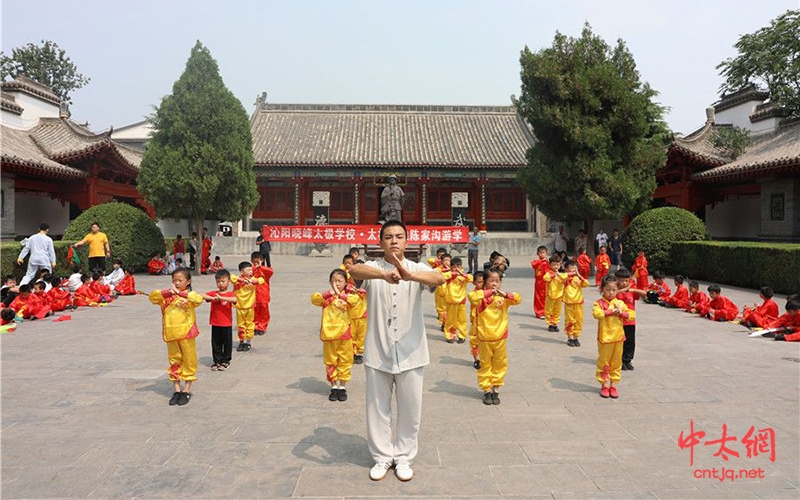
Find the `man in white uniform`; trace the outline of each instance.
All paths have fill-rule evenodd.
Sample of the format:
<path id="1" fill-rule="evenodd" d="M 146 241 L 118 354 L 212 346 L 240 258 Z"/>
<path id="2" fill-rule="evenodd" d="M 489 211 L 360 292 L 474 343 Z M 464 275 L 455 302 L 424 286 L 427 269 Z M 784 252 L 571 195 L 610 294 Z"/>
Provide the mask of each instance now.
<path id="1" fill-rule="evenodd" d="M 413 478 L 411 463 L 417 453 L 422 397 L 424 366 L 430 363 L 423 313 L 423 290 L 433 291 L 444 282 L 443 276 L 424 264 L 412 262 L 404 258 L 407 230 L 400 221 L 388 221 L 380 229 L 380 245 L 385 254 L 384 258 L 351 267 L 350 274 L 354 280 L 364 280 L 363 286 L 366 290 L 368 316 L 364 355 L 366 385 L 367 437 L 369 449 L 375 463 L 370 472 L 370 479 L 377 481 L 383 479 L 393 464 L 398 478 L 404 482 Z M 396 437 L 392 439 L 392 387 L 396 392 Z"/>

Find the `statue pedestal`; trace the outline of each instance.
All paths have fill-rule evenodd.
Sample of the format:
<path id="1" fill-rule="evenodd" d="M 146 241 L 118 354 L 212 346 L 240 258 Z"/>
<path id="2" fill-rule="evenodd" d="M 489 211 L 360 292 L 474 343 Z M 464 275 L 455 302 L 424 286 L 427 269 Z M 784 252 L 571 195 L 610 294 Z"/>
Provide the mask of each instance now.
<path id="1" fill-rule="evenodd" d="M 309 257 L 333 257 L 333 255 L 329 244 L 315 244 L 314 247 L 309 254 Z"/>

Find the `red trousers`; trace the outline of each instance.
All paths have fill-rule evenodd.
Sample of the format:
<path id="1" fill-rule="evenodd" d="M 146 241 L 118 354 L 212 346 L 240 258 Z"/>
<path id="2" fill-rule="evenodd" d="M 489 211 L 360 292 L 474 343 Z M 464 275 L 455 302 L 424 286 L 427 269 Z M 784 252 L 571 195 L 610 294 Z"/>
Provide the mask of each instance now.
<path id="1" fill-rule="evenodd" d="M 534 313 L 537 318 L 544 316 L 546 296 L 547 284 L 542 280 L 535 280 L 534 295 L 534 301 L 533 305 Z"/>
<path id="2" fill-rule="evenodd" d="M 254 316 L 255 330 L 260 331 L 266 331 L 269 325 L 270 319 L 269 303 L 267 302 L 262 303 L 256 302 L 254 310 Z"/>

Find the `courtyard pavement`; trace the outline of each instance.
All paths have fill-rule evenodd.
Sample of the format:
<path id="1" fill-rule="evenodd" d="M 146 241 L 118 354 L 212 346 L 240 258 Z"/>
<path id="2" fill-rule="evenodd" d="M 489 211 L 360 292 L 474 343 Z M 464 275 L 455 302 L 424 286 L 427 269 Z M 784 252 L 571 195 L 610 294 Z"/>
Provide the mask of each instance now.
<path id="1" fill-rule="evenodd" d="M 679 311 L 639 304 L 635 371 L 624 371 L 618 400 L 600 399 L 595 378 L 596 322 L 588 312 L 599 292 L 588 288 L 583 347 L 567 347 L 563 333 L 547 333 L 544 321 L 532 318 L 532 274 L 528 256 L 515 256 L 503 289 L 520 292 L 524 301 L 510 312 L 509 369 L 500 406 L 483 406 L 467 344 L 446 344 L 436 324 L 432 294 L 425 309 L 432 363 L 426 369 L 420 444 L 413 481 L 403 484 L 392 475 L 377 483 L 367 479 L 371 461 L 365 441 L 364 369 L 355 366 L 347 403 L 329 402 L 318 334 L 320 312 L 309 300 L 311 293 L 326 289 L 328 273 L 339 260 L 273 255 L 272 322 L 267 336 L 255 338 L 252 352 L 235 354 L 229 371 L 211 372 L 208 305 L 198 308 L 200 368 L 191 404 L 181 407 L 166 405 L 173 388 L 166 377 L 166 348 L 160 337 L 160 311 L 143 295 L 122 298 L 107 307 L 74 311 L 70 322 L 25 322 L 13 333 L 2 335 L 2 477 L 1 498 L 269 498 L 292 497 L 347 498 L 369 497 L 492 498 L 800 498 L 800 344 L 750 338 L 741 326 L 699 319 Z M 756 291 L 722 288 L 739 306 L 759 300 Z M 168 287 L 168 277 L 136 276 L 140 291 Z M 754 477 L 722 480 L 695 476 L 724 475 L 722 468 Z M 195 291 L 213 290 L 212 276 L 195 278 Z M 703 433 L 693 450 L 678 445 L 692 442 L 689 429 Z M 242 257 L 222 256 L 232 270 Z M 717 456 L 722 444 L 731 450 Z"/>

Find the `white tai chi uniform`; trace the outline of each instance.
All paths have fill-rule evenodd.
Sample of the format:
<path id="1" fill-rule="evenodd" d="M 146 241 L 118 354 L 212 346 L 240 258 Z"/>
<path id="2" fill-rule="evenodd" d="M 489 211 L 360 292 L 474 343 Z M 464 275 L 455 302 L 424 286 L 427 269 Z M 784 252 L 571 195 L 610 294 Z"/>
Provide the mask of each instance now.
<path id="1" fill-rule="evenodd" d="M 367 292 L 367 330 L 365 339 L 364 358 L 366 385 L 366 409 L 367 439 L 370 452 L 375 462 L 396 463 L 411 463 L 417 453 L 421 410 L 424 366 L 430 362 L 423 313 L 423 291 L 432 289 L 418 282 L 402 281 L 396 286 L 381 279 L 367 279 L 363 285 Z M 429 266 L 404 259 L 402 263 L 408 271 L 417 272 L 433 271 Z M 392 440 L 392 415 L 391 402 L 393 385 L 396 393 L 396 437 Z M 390 271 L 396 268 L 382 259 L 365 263 L 368 266 Z"/>

